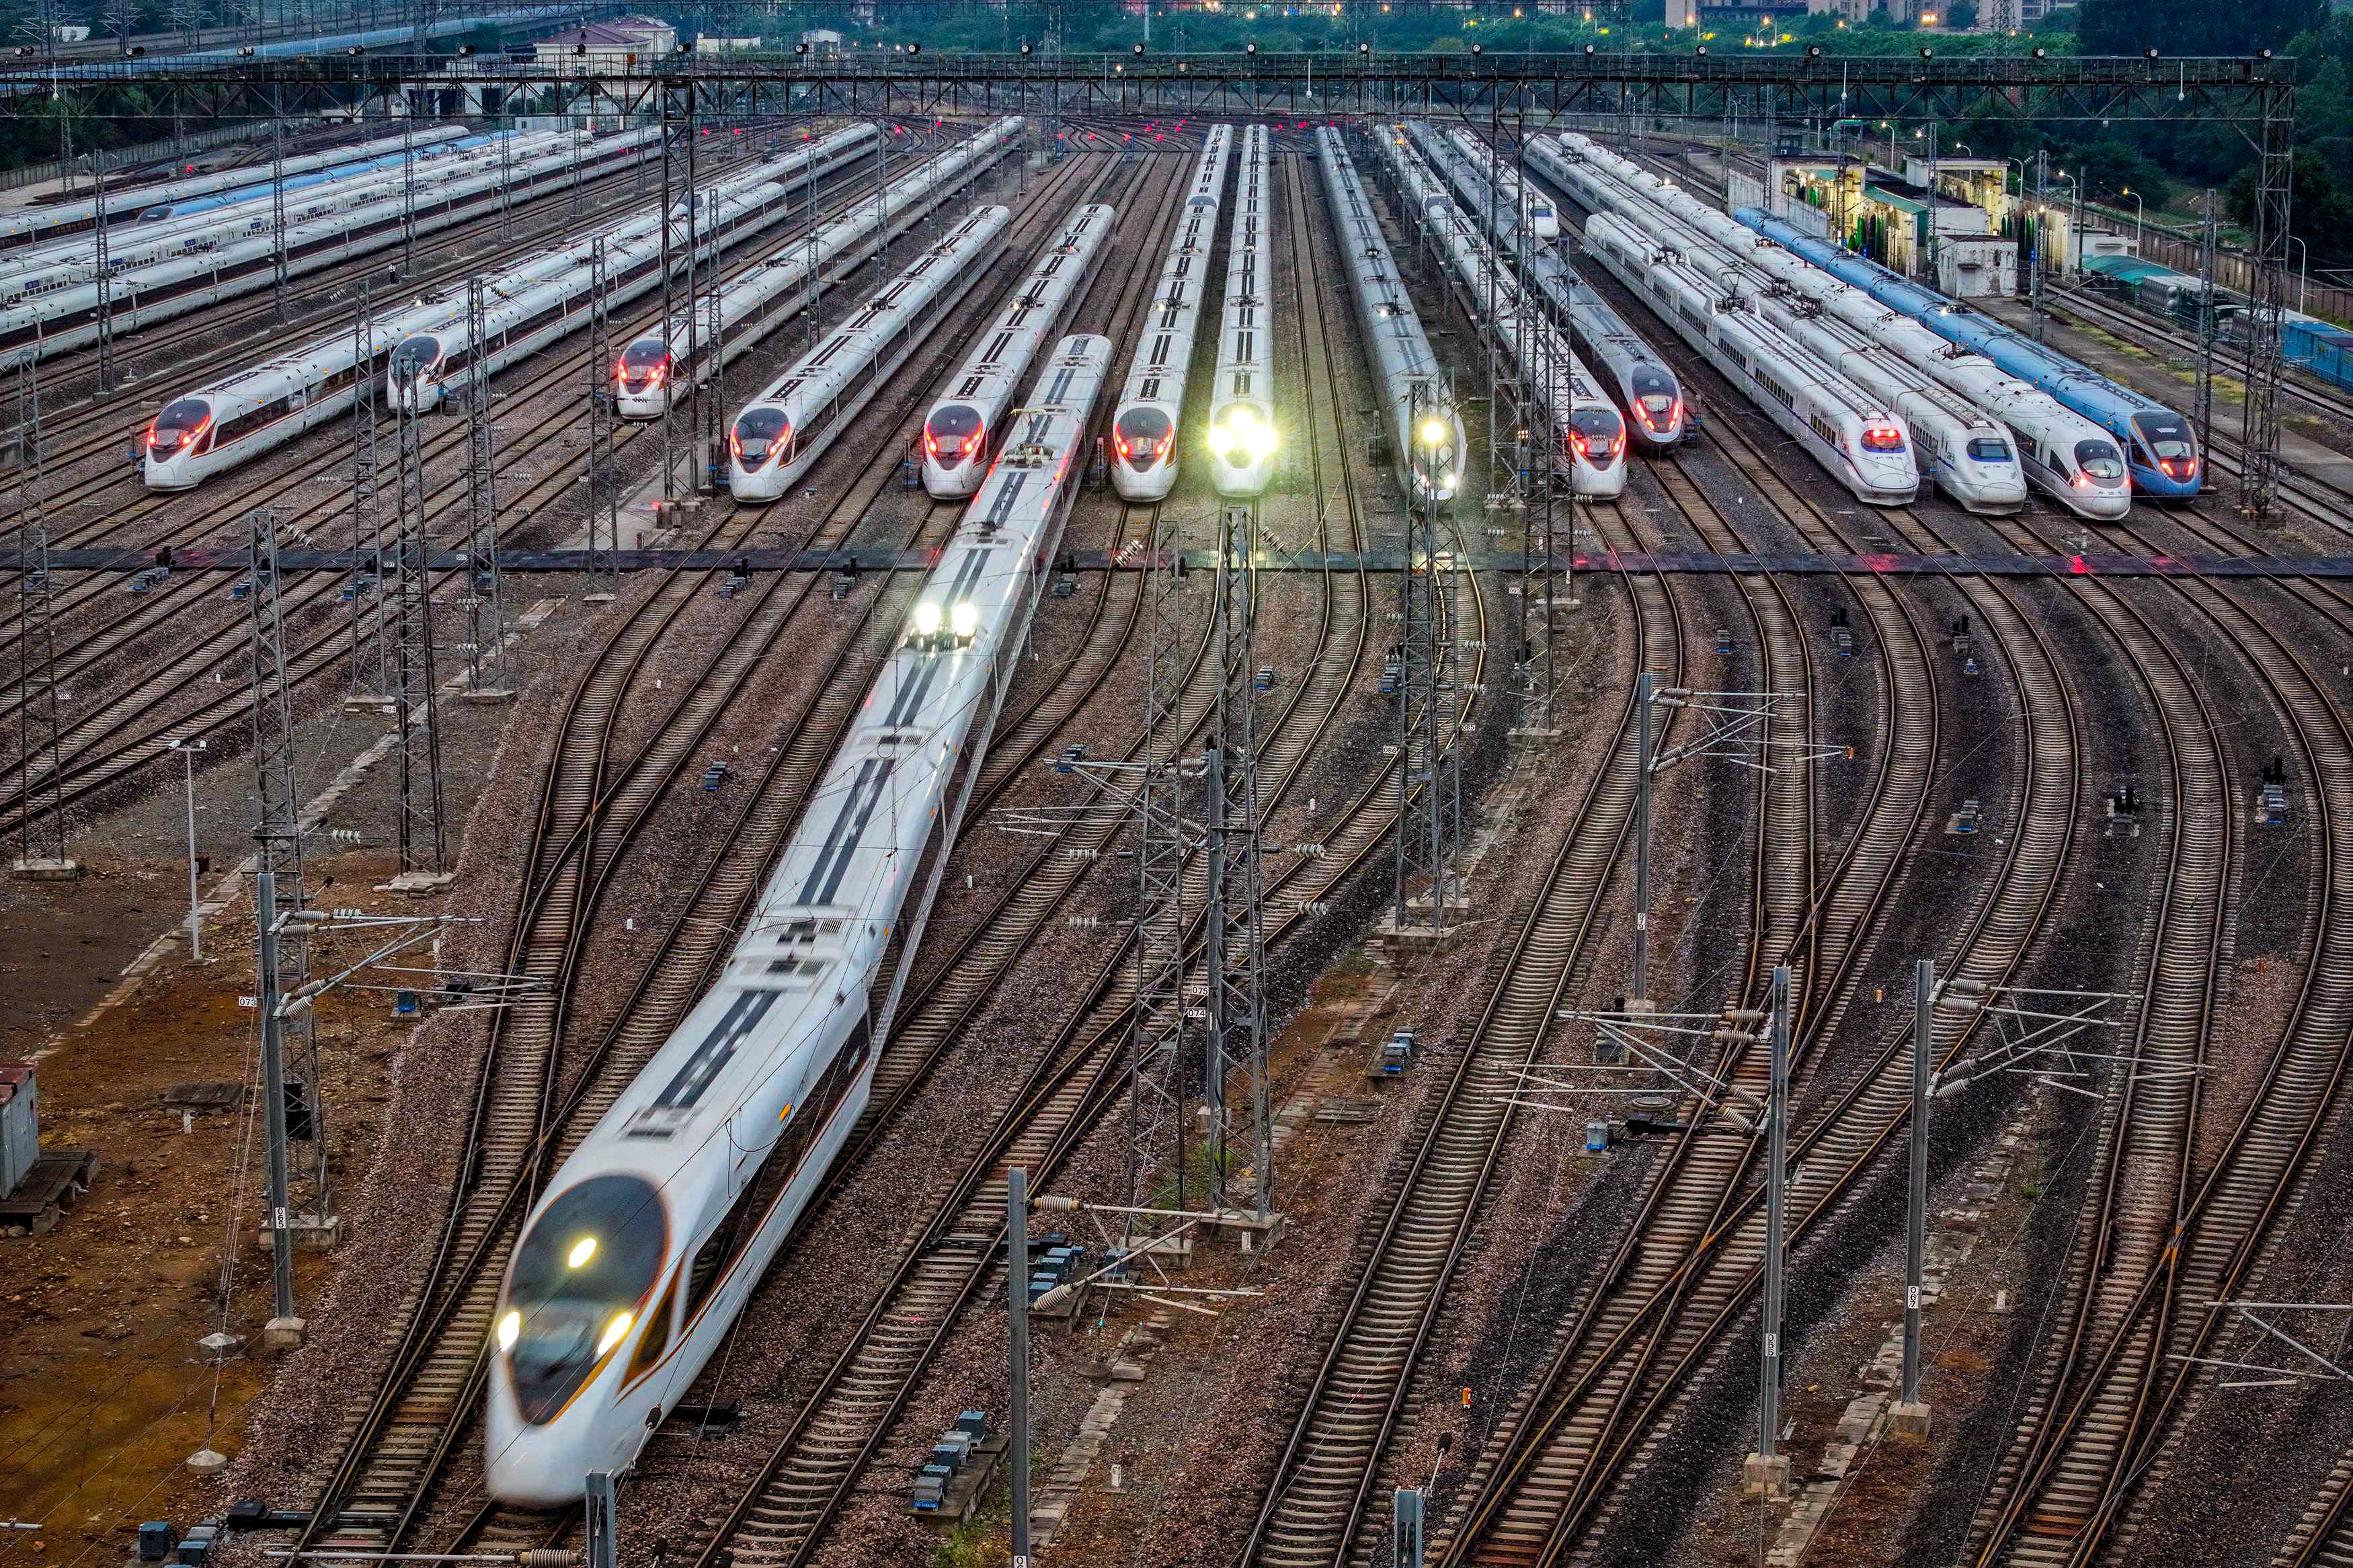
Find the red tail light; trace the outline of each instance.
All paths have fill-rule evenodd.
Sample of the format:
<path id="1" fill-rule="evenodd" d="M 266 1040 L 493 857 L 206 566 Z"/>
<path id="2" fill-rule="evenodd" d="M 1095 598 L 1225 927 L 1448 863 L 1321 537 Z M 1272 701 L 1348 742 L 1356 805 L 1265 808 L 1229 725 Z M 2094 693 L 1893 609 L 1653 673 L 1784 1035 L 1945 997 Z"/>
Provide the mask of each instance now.
<path id="1" fill-rule="evenodd" d="M 938 450 L 938 443 L 935 437 L 927 431 L 924 437 L 924 445 L 927 455 L 936 457 Z"/>

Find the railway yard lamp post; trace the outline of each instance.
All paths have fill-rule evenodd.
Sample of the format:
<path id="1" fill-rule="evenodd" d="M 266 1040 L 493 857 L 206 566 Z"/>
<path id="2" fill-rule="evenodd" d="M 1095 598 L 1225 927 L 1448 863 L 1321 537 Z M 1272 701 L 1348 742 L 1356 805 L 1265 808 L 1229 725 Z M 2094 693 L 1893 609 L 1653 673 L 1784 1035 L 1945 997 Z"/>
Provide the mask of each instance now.
<path id="1" fill-rule="evenodd" d="M 1770 1055 L 1768 1100 L 1766 1118 L 1767 1192 L 1760 1338 L 1757 1447 L 1744 1468 L 1745 1489 L 1768 1496 L 1787 1495 L 1789 1463 L 1778 1450 L 1780 1420 L 1778 1409 L 1784 1292 L 1784 1236 L 1787 1177 L 1786 1145 L 1790 1039 L 1790 970 L 1784 964 L 1773 969 L 1767 1039 Z"/>
<path id="2" fill-rule="evenodd" d="M 2136 258 L 2141 255 L 2145 217 L 2145 201 L 2141 195 L 2125 186 L 2119 194 L 2132 197 L 2136 203 L 2135 253 Z"/>
<path id="3" fill-rule="evenodd" d="M 1026 1168 L 1016 1166 L 1008 1170 L 1007 1296 L 1009 1321 L 1008 1407 L 1011 1523 L 1011 1568 L 1029 1568 L 1030 1510 L 1029 1447 L 1031 1439 L 1029 1401 L 1029 1318 L 1027 1212 L 1029 1207 Z"/>
<path id="4" fill-rule="evenodd" d="M 1906 1244 L 1906 1270 L 1902 1365 L 1898 1400 L 1892 1414 L 1898 1433 L 1926 1436 L 1931 1415 L 1920 1394 L 1920 1327 L 1924 1305 L 1929 1129 L 1936 978 L 1934 962 L 1923 958 L 1915 964 L 1915 1007 L 1911 1065 L 1911 1102 Z"/>
<path id="5" fill-rule="evenodd" d="M 189 905 L 188 924 L 190 963 L 202 962 L 200 896 L 198 884 L 199 871 L 196 840 L 193 773 L 195 753 L 207 749 L 207 742 L 199 740 L 173 740 L 168 743 L 169 749 L 181 752 L 184 758 L 185 784 L 185 812 Z"/>

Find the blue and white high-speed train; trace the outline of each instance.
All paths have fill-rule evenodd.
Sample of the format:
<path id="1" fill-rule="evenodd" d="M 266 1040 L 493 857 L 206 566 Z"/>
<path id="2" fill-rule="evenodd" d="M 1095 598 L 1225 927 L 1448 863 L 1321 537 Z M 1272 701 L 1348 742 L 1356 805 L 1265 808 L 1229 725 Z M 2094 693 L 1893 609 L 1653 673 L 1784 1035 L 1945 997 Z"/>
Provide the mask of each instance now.
<path id="1" fill-rule="evenodd" d="M 1232 500 L 1262 495 L 1271 477 L 1280 440 L 1274 419 L 1273 391 L 1274 308 L 1270 247 L 1271 196 L 1267 128 L 1252 124 L 1245 132 L 1233 211 L 1216 373 L 1212 384 L 1206 442 L 1213 459 L 1213 478 L 1219 494 Z"/>
<path id="2" fill-rule="evenodd" d="M 1022 379 L 1101 264 L 1117 212 L 1108 204 L 1091 204 L 1074 213 L 1047 246 L 1013 300 L 977 338 L 977 345 L 926 415 L 922 436 L 922 477 L 925 490 L 935 500 L 956 500 L 974 494 L 1005 439 L 1006 413 Z"/>
<path id="3" fill-rule="evenodd" d="M 1627 443 L 1623 418 L 1599 393 L 1570 345 L 1523 289 L 1511 258 L 1493 247 L 1451 198 L 1445 185 L 1402 133 L 1381 126 L 1373 142 L 1447 264 L 1455 292 L 1471 316 L 1490 321 L 1498 341 L 1524 357 L 1520 369 L 1547 425 L 1543 444 L 1550 458 L 1543 468 L 1547 482 L 1566 482 L 1574 494 L 1597 499 L 1616 498 L 1626 485 Z"/>
<path id="4" fill-rule="evenodd" d="M 1988 316 L 1969 310 L 1938 292 L 1906 280 L 1873 262 L 1801 232 L 1754 207 L 1742 207 L 1733 217 L 1952 342 L 1986 357 L 2009 374 L 2025 382 L 2101 426 L 2121 446 L 2132 485 L 2144 494 L 2172 500 L 2195 497 L 2203 486 L 2203 463 L 2192 427 L 2184 416 L 2103 375 Z"/>
<path id="5" fill-rule="evenodd" d="M 1622 413 L 1632 445 L 1651 457 L 1663 456 L 1680 447 L 1689 429 L 1684 396 L 1676 374 L 1575 270 L 1557 250 L 1547 247 L 1529 247 L 1525 259 L 1529 281 L 1569 324 L 1572 342 Z M 1491 207 L 1486 172 L 1496 165 L 1483 143 L 1465 131 L 1440 138 L 1424 122 L 1415 122 L 1409 132 L 1417 146 L 1455 186 L 1474 221 L 1483 221 Z M 1499 213 L 1494 239 L 1508 250 L 1515 248 L 1508 213 Z M 1525 149 L 1528 161 L 1540 168 L 1550 151 L 1541 139 L 1532 139 Z"/>
<path id="6" fill-rule="evenodd" d="M 1316 130 L 1315 143 L 1351 296 L 1356 307 L 1386 427 L 1404 493 L 1417 500 L 1451 500 L 1461 484 L 1468 454 L 1463 429 L 1453 398 L 1364 190 L 1361 177 L 1338 132 L 1326 125 Z"/>
<path id="7" fill-rule="evenodd" d="M 1091 453 L 1092 421 L 1113 352 L 1107 338 L 1077 335 L 1056 344 L 1007 445 L 927 580 L 894 652 L 885 660 L 716 984 L 559 1168 L 524 1223 L 492 1321 L 486 1443 L 487 1490 L 512 1503 L 551 1507 L 577 1501 L 587 1472 L 624 1470 L 720 1344 L 866 1106 L 877 1053 L 898 1000 Z M 895 933 L 901 937 L 896 972 L 881 973 Z"/>
<path id="8" fill-rule="evenodd" d="M 866 301 L 734 416 L 730 426 L 729 490 L 738 502 L 777 500 L 814 465 L 845 427 L 953 310 L 1000 255 L 1012 217 L 1005 206 L 976 207 L 951 234 Z"/>
<path id="9" fill-rule="evenodd" d="M 1179 437 L 1189 371 L 1230 153 L 1232 128 L 1220 124 L 1208 129 L 1182 211 L 1111 428 L 1113 485 L 1121 499 L 1132 501 L 1164 500 L 1173 489 L 1181 469 Z"/>

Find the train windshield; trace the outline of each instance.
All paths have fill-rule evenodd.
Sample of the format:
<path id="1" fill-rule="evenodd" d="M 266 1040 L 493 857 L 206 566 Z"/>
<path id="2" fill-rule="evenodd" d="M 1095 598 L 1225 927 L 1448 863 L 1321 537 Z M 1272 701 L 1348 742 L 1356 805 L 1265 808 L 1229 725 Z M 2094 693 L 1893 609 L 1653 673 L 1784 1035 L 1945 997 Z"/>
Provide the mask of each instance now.
<path id="1" fill-rule="evenodd" d="M 2009 443 L 1998 437 L 1981 437 L 1969 440 L 1967 448 L 1968 456 L 1974 460 L 1992 463 L 2011 461 L 2012 454 Z"/>
<path id="2" fill-rule="evenodd" d="M 1622 444 L 1623 424 L 1614 410 L 1595 405 L 1574 409 L 1570 418 L 1572 443 L 1578 453 L 1596 462 L 1605 463 L 1615 458 Z"/>
<path id="3" fill-rule="evenodd" d="M 150 436 L 149 445 L 152 455 L 158 459 L 168 458 L 196 441 L 211 422 L 213 412 L 209 404 L 202 399 L 185 398 L 166 405 L 157 416 Z"/>
<path id="4" fill-rule="evenodd" d="M 1148 469 L 1168 451 L 1173 426 L 1166 411 L 1145 405 L 1123 410 L 1116 422 L 1115 432 L 1118 454 L 1137 469 Z"/>
<path id="5" fill-rule="evenodd" d="M 396 386 L 413 386 L 440 356 L 440 347 L 438 339 L 429 335 L 419 335 L 404 339 L 391 354 L 389 374 L 392 384 Z"/>
<path id="6" fill-rule="evenodd" d="M 2126 470 L 2121 453 L 2107 440 L 2089 439 L 2075 443 L 2074 458 L 2084 473 L 2098 482 L 2112 483 L 2125 479 Z"/>
<path id="7" fill-rule="evenodd" d="M 982 445 L 983 422 L 979 412 L 967 405 L 952 405 L 934 410 L 926 424 L 925 450 L 943 468 L 954 468 L 967 456 L 977 456 Z"/>
<path id="8" fill-rule="evenodd" d="M 772 406 L 756 406 L 744 412 L 738 419 L 731 437 L 735 458 L 746 470 L 757 469 L 783 447 L 790 421 L 784 410 Z"/>
<path id="9" fill-rule="evenodd" d="M 667 1226 L 660 1200 L 651 1184 L 633 1174 L 593 1175 L 555 1197 L 522 1240 L 516 1252 L 503 1310 L 495 1328 L 499 1349 L 508 1355 L 522 1418 L 534 1425 L 553 1419 L 602 1363 L 628 1338 L 659 1277 L 666 1248 Z"/>
<path id="10" fill-rule="evenodd" d="M 645 338 L 630 343 L 620 357 L 620 380 L 628 390 L 637 391 L 659 384 L 670 369 L 670 356 L 665 342 L 659 338 Z"/>

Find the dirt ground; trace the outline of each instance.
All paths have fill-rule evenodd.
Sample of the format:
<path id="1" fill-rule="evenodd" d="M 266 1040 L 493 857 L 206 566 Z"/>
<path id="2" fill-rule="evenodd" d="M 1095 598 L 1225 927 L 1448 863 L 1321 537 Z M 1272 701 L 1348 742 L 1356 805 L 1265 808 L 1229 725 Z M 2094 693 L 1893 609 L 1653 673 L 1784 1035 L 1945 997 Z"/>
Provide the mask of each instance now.
<path id="1" fill-rule="evenodd" d="M 269 1250 L 262 1242 L 257 1013 L 239 1000 L 255 991 L 253 904 L 243 891 L 204 927 L 204 962 L 187 962 L 186 792 L 176 775 L 68 845 L 83 872 L 73 883 L 0 883 L 0 1060 L 37 1059 L 43 1149 L 89 1149 L 100 1161 L 90 1194 L 46 1236 L 0 1238 L 0 1299 L 8 1330 L 0 1357 L 0 1514 L 44 1527 L 5 1544 L 46 1564 L 119 1560 L 142 1520 L 170 1519 L 184 1530 L 217 1507 L 216 1487 L 185 1463 L 200 1447 L 237 1453 L 244 1408 L 270 1373 L 259 1336 L 273 1310 Z M 388 1065 L 410 1024 L 393 1018 L 390 994 L 352 991 L 322 1001 L 317 1045 L 332 1187 L 354 1191 L 380 1146 Z M 305 875 L 313 905 L 415 916 L 433 907 L 375 890 L 396 868 L 392 769 L 380 764 L 363 776 L 310 837 Z M 195 775 L 196 846 L 206 898 L 249 849 L 251 761 L 236 756 Z M 444 710 L 444 767 L 452 854 L 501 715 L 452 705 Z M 297 724 L 297 789 L 314 796 L 382 731 L 381 718 L 332 713 Z M 349 1232 L 338 1254 L 297 1252 L 294 1288 L 298 1314 L 361 1237 Z M 352 932 L 318 942 L 313 974 L 368 952 Z M 131 965 L 161 938 L 167 946 L 139 984 L 101 1010 Z M 196 1342 L 220 1330 L 240 1338 L 245 1351 L 216 1367 Z M 295 1209 L 309 1210 L 311 1144 L 295 1145 Z"/>

